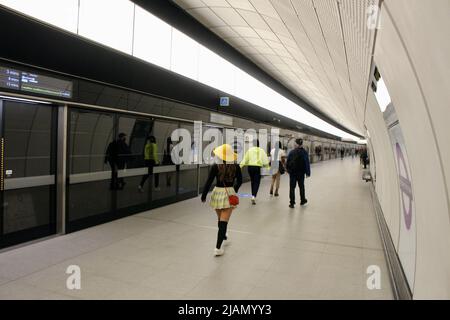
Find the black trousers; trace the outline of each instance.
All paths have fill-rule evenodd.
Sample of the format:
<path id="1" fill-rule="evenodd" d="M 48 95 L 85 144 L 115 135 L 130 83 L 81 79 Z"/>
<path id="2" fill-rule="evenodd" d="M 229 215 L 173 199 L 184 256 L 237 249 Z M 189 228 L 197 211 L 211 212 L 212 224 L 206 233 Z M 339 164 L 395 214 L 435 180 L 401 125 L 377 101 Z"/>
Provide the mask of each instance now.
<path id="1" fill-rule="evenodd" d="M 125 168 L 125 164 L 121 162 L 108 161 L 111 168 L 111 175 L 110 188 L 111 190 L 115 190 L 123 188 L 124 184 L 124 179 L 122 178 L 118 178 L 118 170 L 122 170 Z"/>
<path id="2" fill-rule="evenodd" d="M 364 167 L 365 170 L 367 168 L 368 160 L 365 158 L 362 159 L 362 160 Z"/>
<path id="3" fill-rule="evenodd" d="M 305 174 L 291 174 L 289 175 L 290 179 L 290 203 L 295 206 L 295 191 L 297 184 L 298 184 L 300 191 L 300 199 L 302 203 L 306 200 L 305 193 L 305 185 L 304 187 Z"/>
<path id="4" fill-rule="evenodd" d="M 142 188 L 148 178 L 152 175 L 153 175 L 153 170 L 156 165 L 156 164 L 155 160 L 145 160 L 145 163 L 148 168 L 148 172 L 147 174 L 143 176 L 141 181 L 140 185 Z M 159 173 L 155 174 L 155 188 L 158 188 L 159 186 Z"/>
<path id="5" fill-rule="evenodd" d="M 252 196 L 256 197 L 258 192 L 261 180 L 261 167 L 257 166 L 248 166 L 248 171 L 251 181 L 251 186 Z"/>

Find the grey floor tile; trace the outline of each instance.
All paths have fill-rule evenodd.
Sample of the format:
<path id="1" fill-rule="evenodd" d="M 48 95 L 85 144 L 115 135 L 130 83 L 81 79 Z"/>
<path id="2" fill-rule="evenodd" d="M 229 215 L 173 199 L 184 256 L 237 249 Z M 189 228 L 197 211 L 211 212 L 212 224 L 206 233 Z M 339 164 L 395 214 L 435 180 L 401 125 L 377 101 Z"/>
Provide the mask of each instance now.
<path id="1" fill-rule="evenodd" d="M 227 280 L 223 279 L 209 278 L 205 278 L 193 289 L 185 295 L 185 298 L 197 300 L 197 299 L 208 300 L 224 299 L 225 300 L 241 300 L 246 298 L 251 291 L 253 287 L 243 283 L 235 282 L 231 282 Z"/>
<path id="2" fill-rule="evenodd" d="M 152 288 L 161 291 L 165 292 L 169 292 L 179 297 L 183 296 L 195 288 L 200 282 L 200 281 L 205 278 L 200 276 L 173 270 L 170 269 L 157 272 L 153 275 L 141 281 L 140 285 Z"/>
<path id="3" fill-rule="evenodd" d="M 306 294 L 295 289 L 290 288 L 286 287 L 269 287 L 255 286 L 247 296 L 246 299 L 251 300 L 306 300 L 319 299 L 319 296 L 314 296 L 313 292 L 310 294 Z"/>
<path id="4" fill-rule="evenodd" d="M 74 299 L 73 297 L 44 289 L 21 283 L 20 281 L 14 281 L 0 287 L 0 300 L 69 300 Z"/>
<path id="5" fill-rule="evenodd" d="M 154 289 L 149 287 L 143 286 L 125 286 L 120 289 L 108 295 L 107 300 L 179 300 L 183 298 L 183 296 L 179 294 L 159 289 Z"/>

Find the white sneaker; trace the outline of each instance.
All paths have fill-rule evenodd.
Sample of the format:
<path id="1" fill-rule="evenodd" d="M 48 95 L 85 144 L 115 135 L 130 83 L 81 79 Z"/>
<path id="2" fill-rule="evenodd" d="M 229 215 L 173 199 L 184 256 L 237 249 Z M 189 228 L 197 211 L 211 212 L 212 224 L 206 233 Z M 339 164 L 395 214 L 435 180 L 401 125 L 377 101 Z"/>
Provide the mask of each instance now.
<path id="1" fill-rule="evenodd" d="M 138 188 L 139 192 L 143 193 L 144 192 L 144 188 L 143 190 L 142 186 L 139 185 Z"/>
<path id="2" fill-rule="evenodd" d="M 251 201 L 254 206 L 256 203 L 256 199 L 253 195 Z"/>
<path id="3" fill-rule="evenodd" d="M 231 243 L 230 239 L 229 238 L 228 234 L 227 232 L 226 237 L 228 238 L 223 240 L 223 245 L 226 246 L 230 245 Z"/>
<path id="4" fill-rule="evenodd" d="M 216 256 L 220 256 L 224 254 L 224 249 L 219 249 L 215 248 L 214 251 L 214 255 Z"/>

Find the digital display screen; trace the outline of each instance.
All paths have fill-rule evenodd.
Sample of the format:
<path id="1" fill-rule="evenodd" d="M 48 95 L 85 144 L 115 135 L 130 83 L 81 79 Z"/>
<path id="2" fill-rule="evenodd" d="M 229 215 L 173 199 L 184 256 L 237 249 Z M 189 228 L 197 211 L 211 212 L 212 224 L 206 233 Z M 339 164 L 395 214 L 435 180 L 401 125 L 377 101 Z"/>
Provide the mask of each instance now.
<path id="1" fill-rule="evenodd" d="M 7 68 L 0 67 L 0 87 L 5 88 L 11 89 L 20 90 L 20 83 L 21 75 L 20 71 L 15 70 Z"/>
<path id="2" fill-rule="evenodd" d="M 69 99 L 72 98 L 73 88 L 73 84 L 72 82 L 32 73 L 17 70 L 10 68 L 0 66 L 0 88 L 5 88 L 24 92 L 33 93 L 44 95 L 60 97 Z"/>

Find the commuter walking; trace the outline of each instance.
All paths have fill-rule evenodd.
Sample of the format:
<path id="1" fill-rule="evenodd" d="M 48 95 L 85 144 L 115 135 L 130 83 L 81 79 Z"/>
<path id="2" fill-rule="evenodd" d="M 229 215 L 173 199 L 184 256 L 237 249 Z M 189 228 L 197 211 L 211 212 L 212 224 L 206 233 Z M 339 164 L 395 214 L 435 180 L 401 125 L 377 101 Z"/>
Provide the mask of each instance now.
<path id="1" fill-rule="evenodd" d="M 275 197 L 279 197 L 279 192 L 278 194 L 280 183 L 280 179 L 281 175 L 285 173 L 285 168 L 286 154 L 282 148 L 281 142 L 279 142 L 279 144 L 278 149 L 274 147 L 271 151 L 271 154 L 272 168 L 274 167 L 274 163 L 278 163 L 278 169 L 276 173 L 272 175 L 272 181 L 270 191 L 270 195 L 273 195 L 274 187 L 275 185 Z"/>
<path id="2" fill-rule="evenodd" d="M 126 133 L 120 133 L 117 139 L 110 143 L 106 151 L 105 160 L 106 164 L 108 162 L 111 168 L 111 175 L 110 190 L 121 190 L 125 187 L 125 183 L 123 178 L 118 178 L 118 170 L 122 170 L 125 169 L 128 159 L 131 153 L 130 149 L 126 142 Z"/>
<path id="3" fill-rule="evenodd" d="M 365 169 L 367 168 L 368 160 L 368 156 L 367 149 L 363 149 L 362 153 L 361 154 L 361 160 L 364 166 L 364 170 Z"/>
<path id="4" fill-rule="evenodd" d="M 223 241 L 228 241 L 227 232 L 227 227 L 232 213 L 239 203 L 239 199 L 236 194 L 242 183 L 242 175 L 240 166 L 236 164 L 237 155 L 229 144 L 225 144 L 213 150 L 216 157 L 216 163 L 212 166 L 207 180 L 205 184 L 201 198 L 202 203 L 206 202 L 206 197 L 215 178 L 216 180 L 216 185 L 211 194 L 210 206 L 215 210 L 218 218 L 218 230 L 216 246 L 214 250 L 214 255 L 219 256 L 224 254 L 224 250 L 222 247 Z"/>
<path id="5" fill-rule="evenodd" d="M 344 157 L 345 150 L 343 149 L 342 148 L 340 152 L 341 154 L 341 159 L 345 158 Z"/>
<path id="6" fill-rule="evenodd" d="M 259 147 L 259 141 L 257 141 L 257 146 L 249 149 L 245 154 L 240 166 L 242 168 L 247 165 L 248 169 L 248 172 L 251 180 L 252 204 L 255 205 L 256 201 L 257 194 L 260 186 L 261 178 L 261 168 L 270 168 L 269 161 L 266 153 L 263 149 Z"/>
<path id="7" fill-rule="evenodd" d="M 305 194 L 305 188 L 304 184 L 305 176 L 310 177 L 311 174 L 310 169 L 309 156 L 307 152 L 303 147 L 303 139 L 296 139 L 296 148 L 289 153 L 286 164 L 287 170 L 289 174 L 290 180 L 290 203 L 289 207 L 294 209 L 295 205 L 295 190 L 297 183 L 300 190 L 300 194 L 301 206 L 306 205 L 307 201 Z"/>
<path id="8" fill-rule="evenodd" d="M 146 142 L 144 149 L 144 158 L 145 164 L 148 169 L 148 173 L 143 176 L 138 188 L 140 192 L 144 192 L 143 186 L 148 178 L 153 175 L 154 167 L 159 165 L 158 152 L 158 148 L 156 142 L 156 138 L 153 136 L 148 136 Z M 159 174 L 155 174 L 155 190 L 160 190 L 159 185 Z"/>
<path id="9" fill-rule="evenodd" d="M 163 160 L 162 165 L 166 166 L 170 166 L 175 164 L 174 163 L 172 160 L 171 154 L 174 146 L 173 147 L 173 143 L 170 136 L 169 138 L 168 136 L 166 143 L 166 148 L 164 149 Z M 166 175 L 166 187 L 171 187 L 172 174 L 171 172 L 167 172 Z"/>

